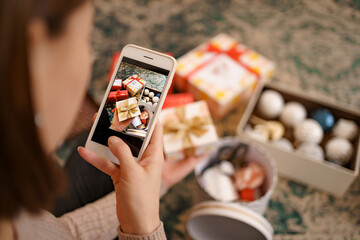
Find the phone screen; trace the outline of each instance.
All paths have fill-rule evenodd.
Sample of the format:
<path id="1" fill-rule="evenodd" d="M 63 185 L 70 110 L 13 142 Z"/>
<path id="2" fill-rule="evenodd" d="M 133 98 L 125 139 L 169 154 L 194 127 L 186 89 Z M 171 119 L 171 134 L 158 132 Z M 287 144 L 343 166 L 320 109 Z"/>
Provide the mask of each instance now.
<path id="1" fill-rule="evenodd" d="M 161 96 L 170 71 L 125 57 L 124 56 L 117 71 L 115 79 L 113 83 L 100 117 L 91 140 L 108 147 L 107 142 L 109 137 L 114 135 L 120 137 L 130 148 L 134 157 L 138 157 L 141 148 L 146 137 L 154 115 L 158 107 L 158 103 Z"/>

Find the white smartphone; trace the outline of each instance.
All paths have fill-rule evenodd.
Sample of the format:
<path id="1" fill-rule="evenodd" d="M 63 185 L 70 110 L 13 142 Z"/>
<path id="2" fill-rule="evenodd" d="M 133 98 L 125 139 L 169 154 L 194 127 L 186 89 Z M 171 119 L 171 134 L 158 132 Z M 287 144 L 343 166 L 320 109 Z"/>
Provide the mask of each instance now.
<path id="1" fill-rule="evenodd" d="M 140 160 L 147 146 L 150 139 L 157 120 L 158 114 L 161 109 L 174 75 L 176 67 L 176 61 L 173 57 L 151 50 L 130 44 L 125 46 L 122 51 L 100 107 L 97 116 L 87 140 L 85 147 L 114 162 L 119 163 L 117 159 L 111 152 L 108 147 L 108 138 L 114 135 L 119 137 L 129 146 L 136 161 Z"/>

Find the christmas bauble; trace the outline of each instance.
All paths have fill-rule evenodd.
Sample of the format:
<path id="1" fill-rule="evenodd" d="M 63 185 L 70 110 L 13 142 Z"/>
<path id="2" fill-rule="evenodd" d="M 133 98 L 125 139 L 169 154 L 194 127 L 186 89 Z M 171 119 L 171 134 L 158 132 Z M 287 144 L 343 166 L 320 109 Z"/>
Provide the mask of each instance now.
<path id="1" fill-rule="evenodd" d="M 144 91 L 144 95 L 148 95 L 150 91 L 148 90 L 150 89 L 145 89 Z"/>
<path id="2" fill-rule="evenodd" d="M 284 100 L 282 96 L 277 92 L 273 90 L 265 90 L 261 95 L 257 105 L 257 110 L 259 114 L 263 117 L 267 119 L 273 119 L 277 118 L 280 114 L 283 108 L 284 104 Z"/>
<path id="3" fill-rule="evenodd" d="M 153 98 L 154 96 L 154 92 L 150 92 L 149 95 L 150 98 Z"/>
<path id="4" fill-rule="evenodd" d="M 271 144 L 278 147 L 279 148 L 286 151 L 293 151 L 293 149 L 294 149 L 292 144 L 289 140 L 285 138 L 281 138 L 281 139 L 273 141 L 271 141 Z"/>
<path id="5" fill-rule="evenodd" d="M 351 158 L 353 153 L 353 147 L 349 140 L 342 138 L 337 137 L 330 139 L 326 144 L 325 148 L 326 156 L 328 160 L 340 165 L 343 166 L 347 164 Z"/>
<path id="6" fill-rule="evenodd" d="M 290 102 L 286 103 L 280 115 L 280 121 L 283 122 L 286 127 L 291 128 L 292 128 L 297 124 L 301 122 L 306 118 L 307 114 L 307 112 L 304 106 L 301 104 L 297 102 Z"/>
<path id="7" fill-rule="evenodd" d="M 305 119 L 305 120 L 295 126 L 294 131 L 294 136 L 297 141 L 302 142 L 308 142 L 318 144 L 322 141 L 323 135 L 323 131 L 319 123 L 316 121 L 312 119 Z"/>
<path id="8" fill-rule="evenodd" d="M 310 117 L 318 122 L 323 129 L 325 131 L 329 131 L 334 125 L 334 117 L 328 109 L 318 109 L 316 110 L 310 114 Z"/>
<path id="9" fill-rule="evenodd" d="M 345 138 L 349 140 L 353 140 L 354 139 L 358 136 L 359 132 L 359 128 L 357 124 L 353 121 L 340 118 L 336 123 L 332 131 L 334 135 L 341 138 Z"/>
<path id="10" fill-rule="evenodd" d="M 322 162 L 324 159 L 324 152 L 322 148 L 318 145 L 313 143 L 304 142 L 297 147 L 296 152 L 298 152 L 308 156 L 310 158 L 314 160 Z"/>
<path id="11" fill-rule="evenodd" d="M 155 96 L 154 96 L 152 100 L 155 104 L 156 103 L 159 101 L 159 97 Z"/>

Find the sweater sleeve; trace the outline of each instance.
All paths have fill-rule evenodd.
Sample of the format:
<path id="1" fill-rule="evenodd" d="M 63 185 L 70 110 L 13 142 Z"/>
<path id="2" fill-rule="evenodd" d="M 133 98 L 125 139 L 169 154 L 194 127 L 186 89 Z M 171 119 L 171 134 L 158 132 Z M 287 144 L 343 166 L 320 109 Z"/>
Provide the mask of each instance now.
<path id="1" fill-rule="evenodd" d="M 145 235 L 141 235 L 127 234 L 122 232 L 120 226 L 118 228 L 118 236 L 119 240 L 166 240 L 166 237 L 162 221 L 160 225 L 154 232 Z"/>
<path id="2" fill-rule="evenodd" d="M 113 192 L 100 199 L 92 203 L 86 205 L 76 210 L 63 215 L 58 219 L 66 225 L 73 236 L 77 239 L 114 239 L 116 236 L 116 230 L 119 224 L 116 214 L 116 203 L 115 192 Z"/>
<path id="3" fill-rule="evenodd" d="M 85 205 L 85 206 L 61 216 L 60 219 L 69 229 L 72 235 L 78 239 L 113 239 L 117 236 L 116 231 L 119 225 L 118 220 L 116 214 L 116 197 L 114 191 L 104 197 L 92 203 Z M 158 239 L 167 239 L 165 238 L 159 238 L 161 232 L 165 236 L 163 225 L 157 230 L 157 236 L 154 232 L 156 238 L 146 238 L 147 240 Z M 167 191 L 167 186 L 162 180 L 160 193 L 161 197 L 165 195 Z"/>
<path id="4" fill-rule="evenodd" d="M 14 221 L 18 239 L 35 239 L 39 240 L 46 239 L 60 240 L 69 239 L 90 240 L 94 239 L 111 240 L 116 238 L 119 224 L 116 214 L 116 201 L 115 192 L 113 192 L 100 199 L 71 212 L 65 214 L 59 218 L 46 211 L 41 211 L 41 213 L 34 215 L 24 211 L 20 213 Z M 122 238 L 120 239 L 153 240 L 166 239 L 162 223 L 161 226 L 153 233 L 149 235 L 144 235 L 148 238 L 141 238 L 142 236 L 135 236 L 140 238 Z M 162 184 L 162 193 L 166 193 L 166 188 L 165 184 Z"/>

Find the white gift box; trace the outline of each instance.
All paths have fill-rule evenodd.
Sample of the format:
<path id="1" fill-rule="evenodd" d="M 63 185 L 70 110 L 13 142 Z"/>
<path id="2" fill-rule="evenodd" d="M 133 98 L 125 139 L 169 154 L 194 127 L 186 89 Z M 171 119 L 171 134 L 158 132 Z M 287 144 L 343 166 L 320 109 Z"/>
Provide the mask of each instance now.
<path id="1" fill-rule="evenodd" d="M 271 61 L 243 44 L 238 42 L 227 34 L 221 33 L 187 53 L 178 59 L 178 64 L 175 79 L 175 83 L 180 90 L 187 90 L 192 93 L 197 100 L 207 100 L 211 113 L 214 118 L 222 118 L 232 110 L 236 108 L 243 107 L 259 81 L 260 82 L 269 80 L 273 75 L 275 68 L 275 64 Z"/>
<path id="2" fill-rule="evenodd" d="M 180 108 L 184 108 L 185 121 L 188 121 L 197 117 L 204 118 L 207 123 L 202 126 L 205 131 L 202 135 L 198 136 L 195 134 L 189 133 L 190 140 L 192 145 L 192 149 L 193 151 L 192 155 L 197 156 L 210 152 L 217 144 L 218 139 L 217 134 L 215 127 L 212 122 L 207 104 L 205 101 L 200 101 L 192 103 L 179 107 Z M 180 160 L 186 158 L 187 152 L 186 146 L 184 145 L 185 141 L 184 136 L 176 137 L 177 133 L 166 133 L 166 128 L 167 122 L 175 123 L 179 128 L 179 132 L 183 130 L 186 125 L 185 123 L 180 121 L 177 115 L 176 110 L 178 108 L 168 108 L 161 111 L 160 116 L 160 120 L 164 127 L 164 150 L 166 157 L 166 159 L 172 161 L 176 160 Z"/>
<path id="3" fill-rule="evenodd" d="M 360 150 L 360 138 L 359 135 L 353 143 L 354 149 L 354 153 L 350 163 L 347 168 L 339 166 L 327 161 L 317 161 L 307 156 L 300 153 L 292 152 L 282 149 L 268 142 L 264 142 L 258 141 L 273 158 L 277 164 L 278 168 L 280 174 L 290 179 L 313 186 L 336 196 L 342 196 L 347 190 L 359 174 Z M 340 106 L 319 96 L 315 97 L 307 95 L 302 92 L 293 90 L 288 87 L 282 86 L 272 83 L 268 83 L 264 86 L 260 86 L 252 97 L 238 125 L 237 134 L 243 138 L 249 139 L 249 136 L 244 133 L 245 127 L 248 123 L 250 117 L 253 113 L 260 95 L 266 89 L 271 89 L 280 93 L 286 102 L 291 101 L 299 102 L 305 106 L 309 112 L 321 107 L 329 109 L 336 119 L 342 118 L 352 120 L 360 124 L 360 112 Z M 321 146 L 325 144 L 323 142 Z"/>

